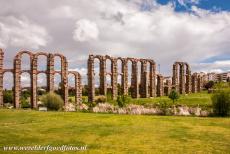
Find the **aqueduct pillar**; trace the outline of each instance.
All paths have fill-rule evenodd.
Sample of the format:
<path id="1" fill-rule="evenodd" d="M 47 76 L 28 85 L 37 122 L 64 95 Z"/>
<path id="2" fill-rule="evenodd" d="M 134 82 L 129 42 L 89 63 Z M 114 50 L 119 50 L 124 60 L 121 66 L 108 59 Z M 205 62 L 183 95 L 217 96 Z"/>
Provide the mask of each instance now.
<path id="1" fill-rule="evenodd" d="M 4 60 L 3 62 L 4 58 L 4 51 L 3 53 L 2 49 L 0 49 L 0 107 L 3 107 L 3 66 Z"/>
<path id="2" fill-rule="evenodd" d="M 104 56 L 100 56 L 99 60 L 101 61 L 99 62 L 100 68 L 99 72 L 100 84 L 100 88 L 99 88 L 101 96 L 102 95 L 106 95 L 107 93 L 106 77 L 106 57 Z"/>
<path id="3" fill-rule="evenodd" d="M 95 98 L 95 82 L 94 75 L 95 77 L 94 70 L 94 57 L 93 55 L 89 55 L 88 62 L 88 75 L 87 73 L 88 79 L 88 101 L 90 102 L 94 102 Z"/>
<path id="4" fill-rule="evenodd" d="M 150 76 L 149 74 L 150 80 L 150 97 L 155 97 L 156 95 L 156 67 L 155 62 L 151 61 L 150 64 Z"/>
<path id="5" fill-rule="evenodd" d="M 122 88 L 122 91 L 123 95 L 128 95 L 128 60 L 124 58 L 122 60 L 122 76 L 121 80 L 122 86 L 121 84 Z"/>
<path id="6" fill-rule="evenodd" d="M 136 59 L 132 59 L 132 68 L 131 83 L 131 94 L 132 98 L 139 98 L 139 91 L 138 76 L 138 68 L 137 64 L 138 60 Z"/>
<path id="7" fill-rule="evenodd" d="M 141 60 L 141 86 L 140 93 L 140 97 L 145 98 L 149 97 L 148 96 L 148 79 L 147 74 L 148 76 L 147 69 L 147 61 L 145 60 Z"/>

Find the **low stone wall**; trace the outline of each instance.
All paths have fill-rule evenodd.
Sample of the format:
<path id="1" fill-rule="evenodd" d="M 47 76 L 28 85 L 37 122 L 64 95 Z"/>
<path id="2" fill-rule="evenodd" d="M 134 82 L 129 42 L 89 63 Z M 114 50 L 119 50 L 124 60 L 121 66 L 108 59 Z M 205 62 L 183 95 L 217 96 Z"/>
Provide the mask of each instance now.
<path id="1" fill-rule="evenodd" d="M 123 114 L 142 115 L 168 115 L 187 116 L 201 116 L 205 117 L 210 115 L 211 113 L 210 111 L 202 109 L 203 108 L 197 107 L 179 106 L 175 106 L 167 108 L 154 107 L 148 108 L 141 105 L 135 105 L 131 104 L 126 106 L 127 107 L 120 108 L 107 103 L 99 103 L 94 107 L 92 108 L 92 112 L 99 113 L 108 113 Z"/>

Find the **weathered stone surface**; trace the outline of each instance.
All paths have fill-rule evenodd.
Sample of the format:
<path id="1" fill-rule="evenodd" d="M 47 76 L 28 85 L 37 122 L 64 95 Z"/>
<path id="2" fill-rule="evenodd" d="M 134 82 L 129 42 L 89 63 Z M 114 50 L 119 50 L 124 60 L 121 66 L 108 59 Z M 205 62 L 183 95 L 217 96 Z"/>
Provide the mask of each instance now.
<path id="1" fill-rule="evenodd" d="M 99 87 L 101 96 L 102 95 L 106 95 L 107 93 L 106 80 L 106 76 L 107 74 L 111 75 L 111 77 L 112 99 L 116 99 L 118 92 L 117 82 L 118 74 L 117 66 L 118 60 L 121 60 L 122 64 L 122 71 L 121 76 L 122 74 L 121 82 L 122 94 L 127 96 L 128 92 L 128 62 L 129 60 L 132 64 L 131 73 L 131 94 L 132 98 L 139 98 L 139 96 L 143 97 L 144 98 L 151 97 L 155 97 L 156 93 L 156 72 L 155 74 L 156 68 L 155 63 L 153 60 L 147 59 L 127 58 L 123 58 L 119 57 L 117 58 L 106 55 L 107 56 L 95 55 L 89 55 L 88 62 L 88 101 L 90 102 L 94 102 L 95 98 L 95 82 L 94 63 L 94 59 L 98 59 L 99 60 L 100 79 Z M 141 79 L 140 84 L 138 81 L 138 62 L 141 62 Z M 111 66 L 106 66 L 106 60 L 108 60 L 108 58 L 111 62 Z M 111 72 L 106 72 L 106 67 L 111 67 Z M 149 63 L 149 69 L 149 73 L 147 70 L 147 63 Z"/>
<path id="2" fill-rule="evenodd" d="M 57 73 L 61 74 L 62 95 L 65 105 L 67 105 L 68 101 L 68 63 L 66 59 L 67 58 L 60 54 L 54 54 L 42 52 L 33 53 L 28 51 L 22 51 L 17 54 L 14 59 L 14 68 L 12 69 L 3 69 L 3 58 L 4 53 L 0 48 L 0 103 L 1 101 L 0 106 L 1 106 L 3 102 L 2 98 L 3 94 L 3 76 L 5 72 L 11 72 L 13 73 L 14 83 L 13 92 L 14 90 L 14 105 L 15 109 L 20 107 L 21 85 L 21 74 L 25 72 L 29 73 L 30 75 L 31 87 L 31 107 L 33 108 L 37 108 L 38 103 L 37 102 L 37 75 L 40 73 L 45 73 L 47 76 L 47 89 L 49 92 L 54 91 L 54 74 Z M 81 79 L 80 74 L 76 72 L 71 72 L 75 74 L 76 94 L 76 103 L 81 103 Z M 38 71 L 37 69 L 38 57 L 42 55 L 47 57 L 47 70 L 45 71 Z M 25 54 L 29 55 L 30 59 L 30 69 L 28 70 L 22 70 L 21 67 L 21 59 L 23 54 Z M 61 72 L 59 71 L 55 71 L 54 68 L 54 57 L 57 56 L 61 58 Z"/>
<path id="3" fill-rule="evenodd" d="M 184 62 L 175 62 L 173 65 L 173 73 L 172 82 L 172 86 L 176 91 L 181 93 L 182 94 L 188 93 L 187 94 L 191 92 L 191 76 L 190 65 L 189 67 L 188 63 Z M 178 73 L 179 71 L 179 75 Z"/>

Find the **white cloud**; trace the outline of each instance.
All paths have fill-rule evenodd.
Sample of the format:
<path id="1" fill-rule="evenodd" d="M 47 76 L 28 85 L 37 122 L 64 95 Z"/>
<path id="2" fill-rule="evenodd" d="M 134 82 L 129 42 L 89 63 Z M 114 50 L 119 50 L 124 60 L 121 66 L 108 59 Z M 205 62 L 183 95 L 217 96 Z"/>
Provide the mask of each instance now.
<path id="1" fill-rule="evenodd" d="M 12 16 L 8 16 L 6 17 L 0 17 L 1 21 L 0 22 L 0 47 L 1 47 L 5 48 L 9 46 L 18 47 L 24 47 L 28 48 L 37 49 L 41 46 L 46 46 L 49 39 L 49 37 L 46 30 L 41 26 L 31 23 L 28 19 L 24 17 L 20 19 Z"/>
<path id="2" fill-rule="evenodd" d="M 76 42 L 77 41 L 83 42 L 97 39 L 99 34 L 99 30 L 97 24 L 87 19 L 81 19 L 76 22 L 76 26 L 74 31 L 73 38 Z"/>
<path id="3" fill-rule="evenodd" d="M 194 70 L 201 72 L 214 72 L 219 73 L 229 71 L 230 65 L 230 60 L 220 60 L 216 61 L 212 63 L 204 63 L 194 64 L 191 66 L 195 69 Z"/>
<path id="4" fill-rule="evenodd" d="M 65 6 L 60 6 L 50 11 L 50 15 L 55 18 L 73 18 L 74 16 L 72 8 L 69 6 L 63 5 Z"/>
<path id="5" fill-rule="evenodd" d="M 186 6 L 188 4 L 199 4 L 200 0 L 178 0 L 178 3 L 181 5 Z"/>

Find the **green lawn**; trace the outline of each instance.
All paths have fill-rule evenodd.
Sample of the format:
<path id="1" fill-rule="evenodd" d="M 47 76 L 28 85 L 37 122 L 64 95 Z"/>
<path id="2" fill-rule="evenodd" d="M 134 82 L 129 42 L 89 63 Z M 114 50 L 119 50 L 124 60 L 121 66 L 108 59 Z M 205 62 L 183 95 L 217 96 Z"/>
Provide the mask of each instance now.
<path id="1" fill-rule="evenodd" d="M 15 110 L 0 109 L 0 146 L 7 146 L 44 145 L 51 145 L 55 146 L 60 145 L 74 145 L 72 146 L 88 145 L 88 150 L 85 152 L 78 152 L 81 153 L 164 153 L 230 153 L 230 118 L 211 118 L 189 117 L 165 116 L 151 116 L 129 115 L 99 114 L 92 113 L 66 112 L 42 112 L 27 110 Z M 33 153 L 24 151 L 20 153 Z M 54 154 L 58 152 L 50 152 Z M 12 151 L 7 153 L 13 153 Z"/>
<path id="2" fill-rule="evenodd" d="M 180 95 L 180 98 L 174 103 L 176 104 L 185 105 L 193 107 L 199 106 L 204 107 L 209 107 L 212 105 L 211 96 L 213 94 L 208 94 L 207 91 L 204 91 L 200 93 L 193 93 L 186 95 Z M 171 105 L 173 104 L 172 100 L 167 97 L 169 96 L 164 96 L 160 97 L 150 98 L 145 98 L 131 99 L 130 103 L 133 104 L 145 105 L 158 104 L 163 104 L 163 103 L 170 106 Z M 111 100 L 108 102 L 115 104 L 115 101 Z"/>

